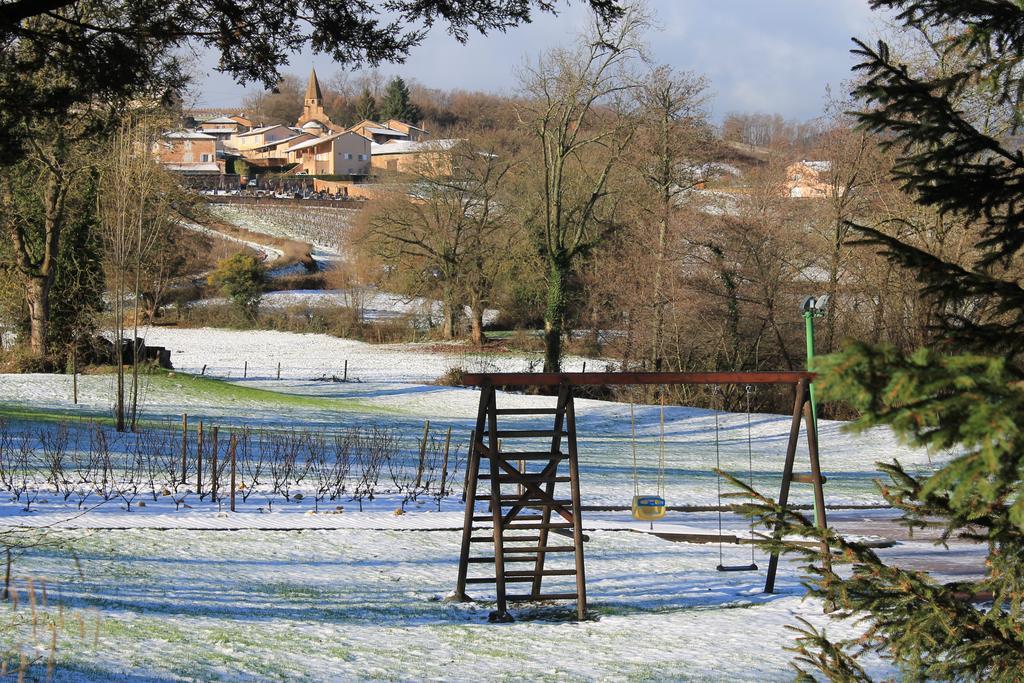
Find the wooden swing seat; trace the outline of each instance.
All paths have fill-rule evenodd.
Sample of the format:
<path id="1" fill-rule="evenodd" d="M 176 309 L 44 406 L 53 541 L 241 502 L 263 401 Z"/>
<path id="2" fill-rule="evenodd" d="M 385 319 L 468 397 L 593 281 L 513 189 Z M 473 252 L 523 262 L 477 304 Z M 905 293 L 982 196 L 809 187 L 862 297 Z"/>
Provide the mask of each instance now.
<path id="1" fill-rule="evenodd" d="M 720 564 L 715 568 L 720 572 L 731 572 L 754 571 L 758 571 L 758 566 L 754 563 L 746 565 L 726 565 Z"/>
<path id="2" fill-rule="evenodd" d="M 634 495 L 632 502 L 632 514 L 633 518 L 641 521 L 650 521 L 663 518 L 666 514 L 667 508 L 665 498 L 655 495 Z"/>

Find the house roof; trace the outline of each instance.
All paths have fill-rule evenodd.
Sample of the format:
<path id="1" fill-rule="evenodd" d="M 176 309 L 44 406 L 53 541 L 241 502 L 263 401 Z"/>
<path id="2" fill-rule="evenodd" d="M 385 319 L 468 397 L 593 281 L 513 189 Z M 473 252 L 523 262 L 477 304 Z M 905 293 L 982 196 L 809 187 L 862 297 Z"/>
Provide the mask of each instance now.
<path id="1" fill-rule="evenodd" d="M 397 119 L 389 119 L 384 123 L 390 127 L 390 124 L 397 123 L 412 129 L 427 133 L 428 131 L 419 127 L 401 120 Z"/>
<path id="2" fill-rule="evenodd" d="M 265 126 L 253 129 L 249 131 L 242 133 L 238 133 L 236 137 L 242 137 L 261 134 L 274 129 L 279 128 L 283 128 L 287 130 L 291 130 L 286 126 L 279 124 L 274 124 L 276 125 Z"/>
<path id="3" fill-rule="evenodd" d="M 393 141 L 383 144 L 371 143 L 371 155 L 402 154 L 407 154 L 425 152 L 438 152 L 450 150 L 463 140 L 460 139 L 441 139 L 425 141 Z"/>
<path id="4" fill-rule="evenodd" d="M 397 137 L 408 137 L 408 134 L 388 128 L 372 127 L 365 127 L 367 132 L 373 135 L 377 135 Z"/>
<path id="5" fill-rule="evenodd" d="M 246 149 L 245 151 L 250 152 L 274 148 L 295 140 L 298 138 L 310 135 L 310 133 L 302 132 L 291 136 L 287 138 L 282 139 L 265 143 L 261 145 Z"/>
<path id="6" fill-rule="evenodd" d="M 208 119 L 200 122 L 201 125 L 210 124 L 238 124 L 239 122 L 233 118 L 226 116 L 219 116 L 214 118 Z"/>
<path id="7" fill-rule="evenodd" d="M 163 164 L 164 168 L 171 171 L 200 173 L 221 172 L 218 164 L 214 162 L 197 162 L 195 163 L 171 163 Z"/>
<path id="8" fill-rule="evenodd" d="M 299 143 L 290 147 L 285 151 L 289 152 L 296 151 L 318 145 L 323 143 L 332 141 L 346 135 L 353 135 L 365 141 L 367 140 L 359 135 L 350 131 L 342 131 L 322 137 L 316 138 Z"/>
<path id="9" fill-rule="evenodd" d="M 184 139 L 207 140 L 216 140 L 216 137 L 208 134 L 196 131 L 175 131 L 164 133 L 162 137 L 169 139 Z"/>

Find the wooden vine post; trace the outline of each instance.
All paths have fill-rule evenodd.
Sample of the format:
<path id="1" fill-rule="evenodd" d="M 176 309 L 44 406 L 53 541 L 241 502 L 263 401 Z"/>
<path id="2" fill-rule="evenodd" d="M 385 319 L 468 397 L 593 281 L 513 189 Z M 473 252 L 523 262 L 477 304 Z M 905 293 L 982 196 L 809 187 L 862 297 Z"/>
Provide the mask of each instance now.
<path id="1" fill-rule="evenodd" d="M 200 419 L 198 426 L 197 433 L 196 466 L 197 494 L 201 501 L 203 498 L 203 483 L 202 479 L 203 467 L 204 429 L 203 421 Z"/>
<path id="2" fill-rule="evenodd" d="M 182 414 L 182 422 L 181 459 L 181 483 L 184 485 L 187 481 L 187 452 L 188 430 L 188 418 L 187 414 Z"/>
<path id="3" fill-rule="evenodd" d="M 236 490 L 236 454 L 237 442 L 235 434 L 233 432 L 230 437 L 229 449 L 230 465 L 230 511 L 235 512 Z"/>
<path id="4" fill-rule="evenodd" d="M 215 425 L 212 430 L 212 450 L 211 473 L 211 502 L 217 502 L 218 484 L 218 427 Z"/>

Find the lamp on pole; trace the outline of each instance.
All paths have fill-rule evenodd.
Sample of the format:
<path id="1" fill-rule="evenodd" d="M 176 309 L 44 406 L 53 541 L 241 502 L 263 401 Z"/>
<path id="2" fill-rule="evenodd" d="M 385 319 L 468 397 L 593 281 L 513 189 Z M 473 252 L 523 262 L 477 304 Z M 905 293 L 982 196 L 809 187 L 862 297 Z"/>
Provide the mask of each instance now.
<path id="1" fill-rule="evenodd" d="M 819 297 L 809 296 L 804 299 L 801 309 L 805 322 L 806 351 L 807 355 L 807 371 L 813 371 L 814 359 L 814 318 L 826 315 L 826 309 L 830 297 L 826 294 Z M 809 395 L 811 406 L 811 411 L 815 429 L 817 428 L 816 420 L 817 416 L 816 407 L 815 388 L 812 381 L 809 388 Z"/>

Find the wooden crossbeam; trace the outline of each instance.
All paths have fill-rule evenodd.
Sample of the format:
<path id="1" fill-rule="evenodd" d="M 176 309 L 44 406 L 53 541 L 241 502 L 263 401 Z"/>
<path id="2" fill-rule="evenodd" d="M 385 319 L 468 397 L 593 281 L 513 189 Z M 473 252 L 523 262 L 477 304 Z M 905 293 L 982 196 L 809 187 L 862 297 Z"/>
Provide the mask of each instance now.
<path id="1" fill-rule="evenodd" d="M 567 373 L 468 373 L 461 376 L 461 386 L 562 386 L 607 385 L 740 384 L 796 384 L 802 381 L 812 381 L 815 373 L 799 371 L 780 371 L 776 372 L 628 372 L 606 373 L 593 372 Z"/>

